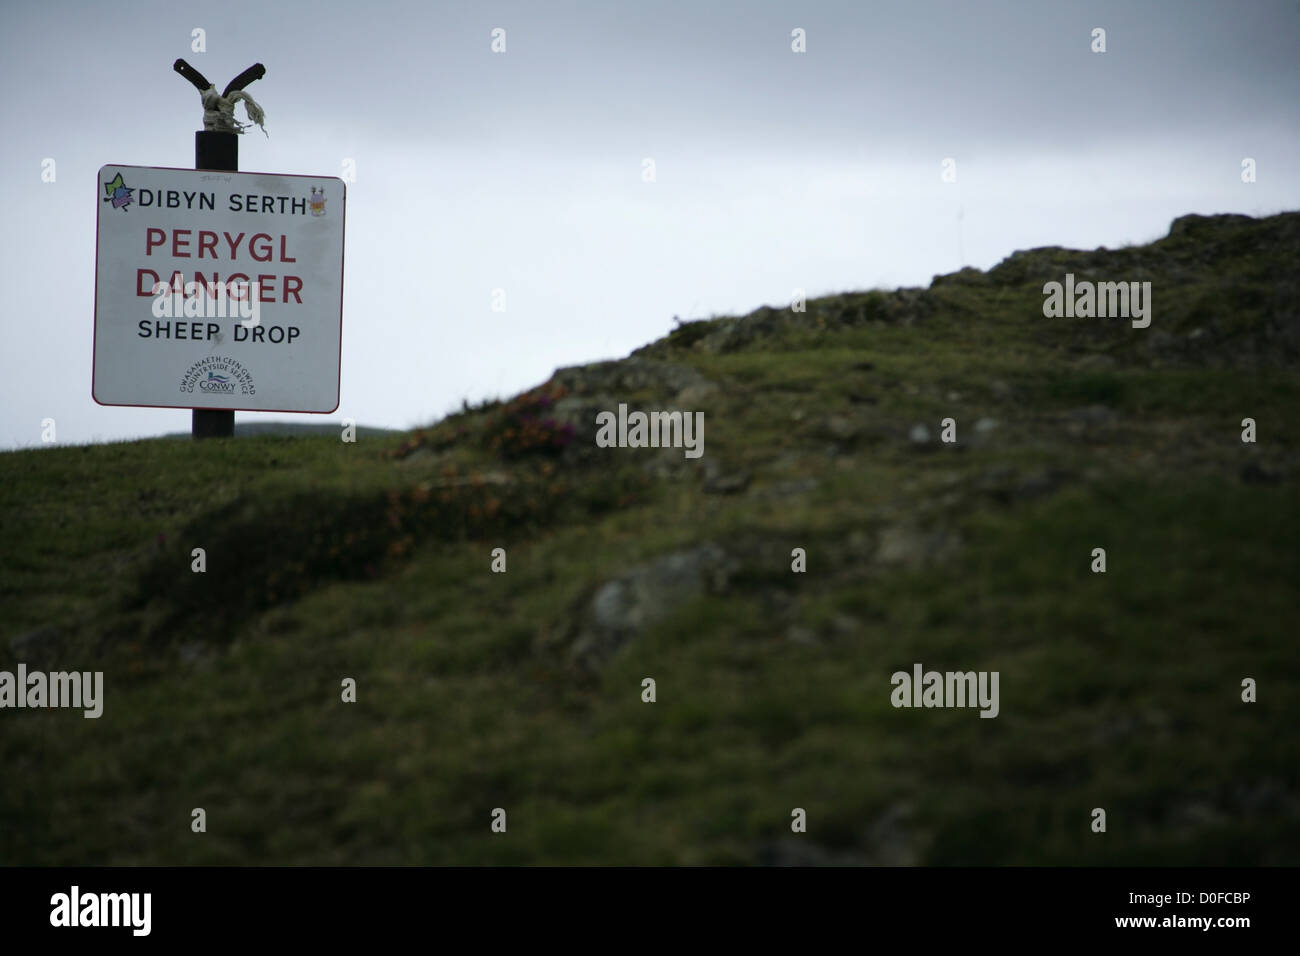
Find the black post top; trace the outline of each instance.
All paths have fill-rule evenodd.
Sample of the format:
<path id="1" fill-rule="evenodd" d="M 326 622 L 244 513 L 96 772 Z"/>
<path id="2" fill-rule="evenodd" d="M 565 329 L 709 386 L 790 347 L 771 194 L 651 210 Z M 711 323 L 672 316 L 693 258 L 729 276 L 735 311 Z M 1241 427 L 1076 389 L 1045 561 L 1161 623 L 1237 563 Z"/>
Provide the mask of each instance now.
<path id="1" fill-rule="evenodd" d="M 228 97 L 231 92 L 243 89 L 251 83 L 265 76 L 266 68 L 261 63 L 257 63 L 242 72 L 227 85 L 221 96 Z M 200 93 L 213 86 L 203 75 L 183 59 L 179 58 L 173 63 L 173 69 L 184 78 L 193 84 Z"/>
<path id="2" fill-rule="evenodd" d="M 194 85 L 200 93 L 213 86 L 203 75 L 183 59 L 179 58 L 173 63 L 173 69 L 183 77 Z"/>
<path id="3" fill-rule="evenodd" d="M 266 74 L 266 68 L 260 63 L 256 63 L 242 72 L 227 85 L 223 93 L 223 97 L 229 97 L 231 92 L 243 89 L 252 82 L 261 78 Z"/>

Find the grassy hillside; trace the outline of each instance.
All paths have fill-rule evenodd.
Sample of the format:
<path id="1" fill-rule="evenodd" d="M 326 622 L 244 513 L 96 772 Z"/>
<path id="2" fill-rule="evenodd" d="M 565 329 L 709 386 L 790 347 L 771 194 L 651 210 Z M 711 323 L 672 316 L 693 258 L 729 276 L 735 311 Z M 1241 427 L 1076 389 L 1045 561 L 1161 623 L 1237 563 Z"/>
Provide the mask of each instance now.
<path id="1" fill-rule="evenodd" d="M 341 422 L 314 423 L 277 421 L 250 421 L 241 419 L 235 422 L 235 437 L 268 436 L 325 436 L 339 441 L 342 428 Z M 355 433 L 359 438 L 388 438 L 402 434 L 397 430 L 364 426 L 356 426 Z M 192 432 L 171 432 L 161 437 L 176 440 L 192 441 Z"/>
<path id="2" fill-rule="evenodd" d="M 850 293 L 738 317 L 687 323 L 623 361 L 561 370 L 539 388 L 399 436 L 243 437 L 192 444 L 165 440 L 0 453 L 0 668 L 103 670 L 104 717 L 91 721 L 69 710 L 0 710 L 0 864 L 864 863 L 869 864 L 1296 864 L 1300 841 L 1300 669 L 1294 638 L 1297 605 L 1300 213 L 1262 219 L 1185 217 L 1151 246 L 1086 252 L 1049 248 L 1016 253 L 992 270 L 936 277 L 930 288 Z M 704 453 L 595 447 L 595 412 L 620 404 L 705 412 Z M 1152 281 L 1153 323 L 1042 316 L 1042 284 L 1075 279 Z M 891 673 L 925 669 L 1000 672 L 1000 713 L 891 707 Z M 1258 703 L 1240 701 L 1244 677 L 1258 680 Z M 1241 442 L 1242 418 L 1257 420 L 1258 443 Z M 1107 833 L 1090 831 L 1092 808 L 1106 808 Z M 790 832 L 793 808 L 807 810 L 807 833 Z M 1107 573 L 1089 571 L 1095 547 L 1106 548 Z M 194 807 L 206 809 L 207 833 L 190 832 Z M 489 830 L 496 807 L 508 811 L 506 834 Z M 342 679 L 356 679 L 357 702 L 340 701 Z M 793 548 L 806 549 L 807 572 L 791 572 Z M 945 417 L 956 420 L 957 442 L 939 441 Z M 505 548 L 507 572 L 492 573 L 493 548 Z M 191 549 L 202 547 L 208 570 L 191 572 Z M 657 702 L 641 701 L 645 677 L 656 680 Z"/>

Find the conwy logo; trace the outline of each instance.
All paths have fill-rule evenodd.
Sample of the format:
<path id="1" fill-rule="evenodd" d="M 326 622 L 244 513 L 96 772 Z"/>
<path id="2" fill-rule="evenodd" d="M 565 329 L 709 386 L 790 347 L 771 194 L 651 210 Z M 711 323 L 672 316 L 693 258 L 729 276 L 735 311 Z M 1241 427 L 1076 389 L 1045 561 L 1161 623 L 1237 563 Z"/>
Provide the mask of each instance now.
<path id="1" fill-rule="evenodd" d="M 192 394 L 197 390 L 201 393 L 216 396 L 241 394 L 250 396 L 255 395 L 256 391 L 251 373 L 235 360 L 219 356 L 211 356 L 193 364 L 182 378 L 179 388 L 181 393 Z"/>
<path id="2" fill-rule="evenodd" d="M 208 373 L 206 380 L 199 382 L 199 388 L 203 391 L 215 391 L 220 392 L 233 393 L 235 387 L 228 376 L 219 375 L 210 370 Z"/>

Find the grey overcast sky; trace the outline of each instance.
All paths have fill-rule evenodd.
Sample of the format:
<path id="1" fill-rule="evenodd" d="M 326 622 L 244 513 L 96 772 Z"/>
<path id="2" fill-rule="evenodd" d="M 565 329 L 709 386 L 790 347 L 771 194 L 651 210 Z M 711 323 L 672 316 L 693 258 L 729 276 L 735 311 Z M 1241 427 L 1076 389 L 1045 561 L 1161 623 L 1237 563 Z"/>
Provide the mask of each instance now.
<path id="1" fill-rule="evenodd" d="M 621 356 L 670 330 L 672 319 L 747 312 L 762 304 L 787 305 L 797 287 L 809 294 L 920 284 L 965 264 L 987 269 L 1016 249 L 1051 244 L 1088 248 L 1152 240 L 1185 212 L 1263 215 L 1300 207 L 1299 4 L 1294 0 L 1063 2 L 968 0 L 664 0 L 565 2 L 80 3 L 0 2 L 0 168 L 6 188 L 0 227 L 0 449 L 40 444 L 43 418 L 55 419 L 59 443 L 128 439 L 189 429 L 188 411 L 97 406 L 90 397 L 98 168 L 106 163 L 192 167 L 200 97 L 170 66 L 183 56 L 219 86 L 258 60 L 268 74 L 248 89 L 265 109 L 268 138 L 255 129 L 241 138 L 241 170 L 339 176 L 350 159 L 357 177 L 348 187 L 341 406 L 332 416 L 237 413 L 238 420 L 342 421 L 405 428 L 427 423 L 468 399 L 507 396 L 545 380 L 555 367 Z M 1241 182 L 1242 158 L 1256 159 L 1257 182 Z M 1095 27 L 1106 29 L 1106 53 L 1090 51 Z M 491 52 L 491 31 L 505 29 L 506 52 Z M 791 51 L 793 29 L 806 30 L 806 53 Z M 941 181 L 941 162 L 955 159 L 957 182 Z M 206 31 L 206 52 L 191 51 L 193 29 Z M 657 181 L 642 182 L 643 159 L 654 159 Z M 506 312 L 492 311 L 495 288 L 506 290 Z M 41 180 L 44 160 L 54 159 L 55 181 Z"/>

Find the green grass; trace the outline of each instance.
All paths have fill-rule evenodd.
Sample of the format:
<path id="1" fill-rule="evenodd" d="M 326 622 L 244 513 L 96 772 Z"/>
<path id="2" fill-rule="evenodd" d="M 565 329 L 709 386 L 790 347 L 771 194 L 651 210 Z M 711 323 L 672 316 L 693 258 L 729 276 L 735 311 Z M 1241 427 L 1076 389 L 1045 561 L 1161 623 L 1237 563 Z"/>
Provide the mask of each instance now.
<path id="1" fill-rule="evenodd" d="M 886 292 L 833 297 L 732 352 L 708 349 L 714 323 L 685 323 L 651 355 L 692 367 L 719 386 L 696 406 L 706 414 L 706 457 L 664 477 L 641 467 L 656 451 L 614 450 L 593 459 L 511 449 L 512 406 L 488 402 L 416 434 L 363 436 L 355 445 L 318 435 L 61 447 L 0 454 L 0 665 L 105 671 L 104 718 L 67 711 L 0 710 L 0 864 L 746 864 L 793 836 L 840 862 L 951 864 L 1294 864 L 1300 840 L 1300 662 L 1293 650 L 1299 520 L 1293 423 L 1300 409 L 1294 366 L 1150 361 L 1134 329 L 1058 326 L 1059 337 L 1114 359 L 1106 368 L 1086 367 L 1042 325 L 1031 257 L 962 283 L 936 283 L 925 320 L 902 325 Z M 583 608 L 599 585 L 641 563 L 710 540 L 734 562 L 727 580 L 645 627 L 599 667 L 576 667 L 568 652 Z M 892 708 L 890 675 L 918 661 L 927 669 L 999 671 L 1001 716 L 987 721 L 974 710 Z M 1109 256 L 1139 256 L 1174 271 L 1213 258 L 1214 243 L 1179 236 Z M 914 446 L 907 430 L 956 418 L 959 444 Z M 706 465 L 751 475 L 746 491 L 711 494 L 702 478 Z M 1250 236 L 1233 225 L 1222 254 L 1249 262 Z M 945 544 L 885 560 L 884 539 Z M 1239 316 L 1232 335 L 1259 333 L 1274 315 Z M 8 641 L 47 626 L 57 631 L 16 653 Z M 1258 420 L 1260 444 L 1240 443 L 1240 418 Z M 792 808 L 808 811 L 808 834 L 790 834 Z M 647 406 L 673 397 L 651 391 L 617 399 Z M 1258 703 L 1240 702 L 1241 678 L 1259 681 Z M 1093 547 L 1107 549 L 1107 574 L 1089 572 Z M 1090 832 L 1092 808 L 1107 809 L 1108 833 Z M 495 807 L 508 811 L 508 834 L 489 832 Z M 794 547 L 807 549 L 808 573 L 790 573 Z M 207 810 L 207 833 L 190 832 L 192 808 Z M 508 573 L 489 571 L 495 547 L 507 549 Z M 192 548 L 206 549 L 207 573 L 190 572 Z M 340 702 L 342 679 L 357 680 L 357 703 Z M 641 702 L 643 677 L 657 681 L 657 703 Z M 1252 463 L 1277 480 L 1243 481 Z M 1269 281 L 1258 270 L 1223 283 Z"/>

